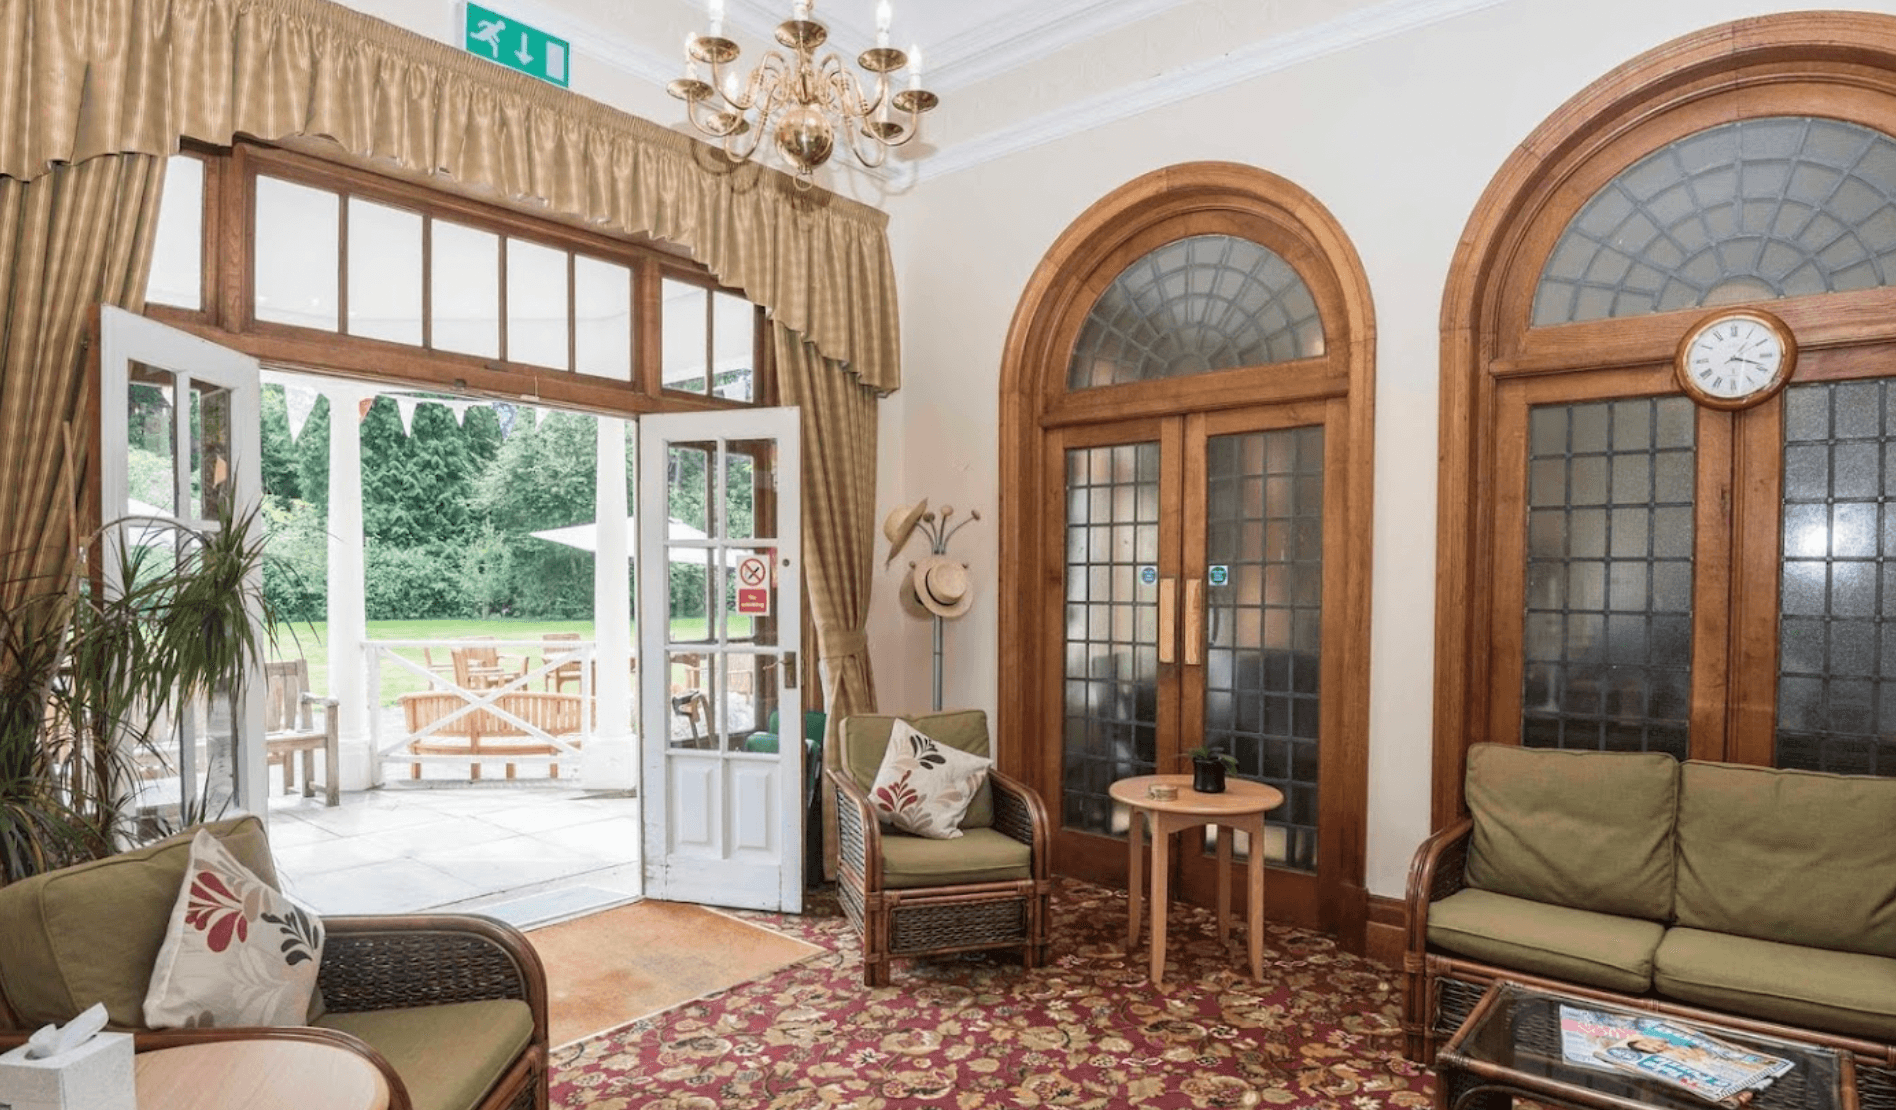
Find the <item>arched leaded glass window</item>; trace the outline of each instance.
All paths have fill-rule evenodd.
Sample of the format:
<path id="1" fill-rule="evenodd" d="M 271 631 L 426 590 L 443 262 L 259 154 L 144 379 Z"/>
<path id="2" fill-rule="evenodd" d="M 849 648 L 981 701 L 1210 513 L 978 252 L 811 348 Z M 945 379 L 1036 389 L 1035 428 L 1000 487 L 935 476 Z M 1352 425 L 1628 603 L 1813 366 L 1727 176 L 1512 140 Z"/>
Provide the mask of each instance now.
<path id="1" fill-rule="evenodd" d="M 1582 208 L 1558 239 L 1539 281 L 1533 313 L 1534 326 L 1637 315 L 1695 307 L 1886 286 L 1896 274 L 1896 140 L 1877 130 L 1841 121 L 1800 117 L 1764 117 L 1719 125 L 1673 142 L 1619 173 Z"/>
<path id="2" fill-rule="evenodd" d="M 1324 353 L 1323 328 L 1315 300 L 1302 278 L 1279 254 L 1250 240 L 1224 235 L 1187 237 L 1164 245 L 1131 265 L 1113 281 L 1090 311 L 1082 327 L 1069 369 L 1068 386 L 1073 390 L 1171 378 L 1318 356 Z"/>

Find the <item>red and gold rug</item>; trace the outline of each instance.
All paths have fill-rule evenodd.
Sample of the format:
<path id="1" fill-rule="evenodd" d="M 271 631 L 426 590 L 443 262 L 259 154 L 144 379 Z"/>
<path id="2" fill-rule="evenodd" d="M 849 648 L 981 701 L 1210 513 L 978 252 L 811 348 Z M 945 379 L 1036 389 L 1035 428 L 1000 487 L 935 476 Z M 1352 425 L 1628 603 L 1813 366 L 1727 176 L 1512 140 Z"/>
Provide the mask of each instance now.
<path id="1" fill-rule="evenodd" d="M 968 1110 L 991 1106 L 1109 1108 L 1287 1107 L 1356 1110 L 1429 1107 L 1430 1075 L 1401 1057 L 1399 976 L 1379 963 L 1343 953 L 1326 937 L 1279 925 L 1268 928 L 1265 982 L 1242 974 L 1241 931 L 1222 949 L 1209 910 L 1174 907 L 1167 950 L 1176 971 L 1156 990 L 1144 974 L 1144 950 L 1124 951 L 1125 894 L 1061 879 L 1055 892 L 1052 965 L 1027 973 L 1010 952 L 897 962 L 889 988 L 863 987 L 859 945 L 831 900 L 805 916 L 742 914 L 829 952 L 554 1053 L 553 1105 L 568 1110 Z"/>

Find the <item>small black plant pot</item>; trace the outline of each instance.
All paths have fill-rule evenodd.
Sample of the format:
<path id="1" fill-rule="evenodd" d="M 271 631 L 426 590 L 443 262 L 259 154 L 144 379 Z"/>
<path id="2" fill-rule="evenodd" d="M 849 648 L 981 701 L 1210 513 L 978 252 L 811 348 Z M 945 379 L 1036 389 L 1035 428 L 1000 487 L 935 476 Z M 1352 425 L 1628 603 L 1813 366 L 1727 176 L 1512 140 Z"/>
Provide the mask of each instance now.
<path id="1" fill-rule="evenodd" d="M 1192 788 L 1195 792 L 1206 793 L 1220 793 L 1225 792 L 1226 766 L 1221 759 L 1193 759 L 1194 772 Z"/>

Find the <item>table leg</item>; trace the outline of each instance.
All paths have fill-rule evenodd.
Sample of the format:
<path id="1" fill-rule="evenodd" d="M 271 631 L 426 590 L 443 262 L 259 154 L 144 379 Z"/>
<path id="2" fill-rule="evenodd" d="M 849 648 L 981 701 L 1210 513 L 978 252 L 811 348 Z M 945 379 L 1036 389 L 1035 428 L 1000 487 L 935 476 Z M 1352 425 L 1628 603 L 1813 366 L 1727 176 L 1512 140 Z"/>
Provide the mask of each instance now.
<path id="1" fill-rule="evenodd" d="M 1151 824 L 1151 933 L 1150 978 L 1154 985 L 1162 983 L 1165 964 L 1166 920 L 1169 901 L 1169 854 L 1166 850 L 1173 830 L 1168 827 L 1163 814 L 1154 813 L 1147 818 Z"/>
<path id="2" fill-rule="evenodd" d="M 1142 822 L 1149 827 L 1151 823 L 1151 817 L 1137 807 L 1130 807 L 1129 812 L 1128 840 L 1129 844 L 1129 887 L 1128 891 L 1129 911 L 1127 949 L 1128 956 L 1139 941 L 1141 927 L 1142 901 L 1144 890 L 1143 864 L 1144 838 L 1142 834 Z"/>
<path id="3" fill-rule="evenodd" d="M 1217 927 L 1220 946 L 1228 943 L 1230 927 L 1230 906 L 1231 900 L 1230 865 L 1233 852 L 1234 828 L 1230 823 L 1217 825 L 1216 865 L 1217 869 Z"/>
<path id="4" fill-rule="evenodd" d="M 1247 930 L 1251 971 L 1254 979 L 1262 980 L 1265 879 L 1265 819 L 1261 813 L 1251 819 L 1249 832 L 1248 871 L 1248 899 Z M 1221 878 L 1228 876 L 1228 872 L 1221 871 Z"/>

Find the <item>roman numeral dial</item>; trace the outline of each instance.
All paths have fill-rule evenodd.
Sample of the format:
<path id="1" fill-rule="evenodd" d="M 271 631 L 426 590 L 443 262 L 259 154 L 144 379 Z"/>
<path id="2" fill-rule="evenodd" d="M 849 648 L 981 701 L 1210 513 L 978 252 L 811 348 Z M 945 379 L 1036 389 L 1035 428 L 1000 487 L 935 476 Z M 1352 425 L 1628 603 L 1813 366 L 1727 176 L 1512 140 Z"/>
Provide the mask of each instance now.
<path id="1" fill-rule="evenodd" d="M 1718 408 L 1740 408 L 1756 404 L 1775 394 L 1788 380 L 1795 361 L 1797 346 L 1788 328 L 1775 315 L 1757 310 L 1724 310 L 1700 321 L 1682 337 L 1675 359 L 1675 375 L 1681 387 L 1699 403 Z"/>

